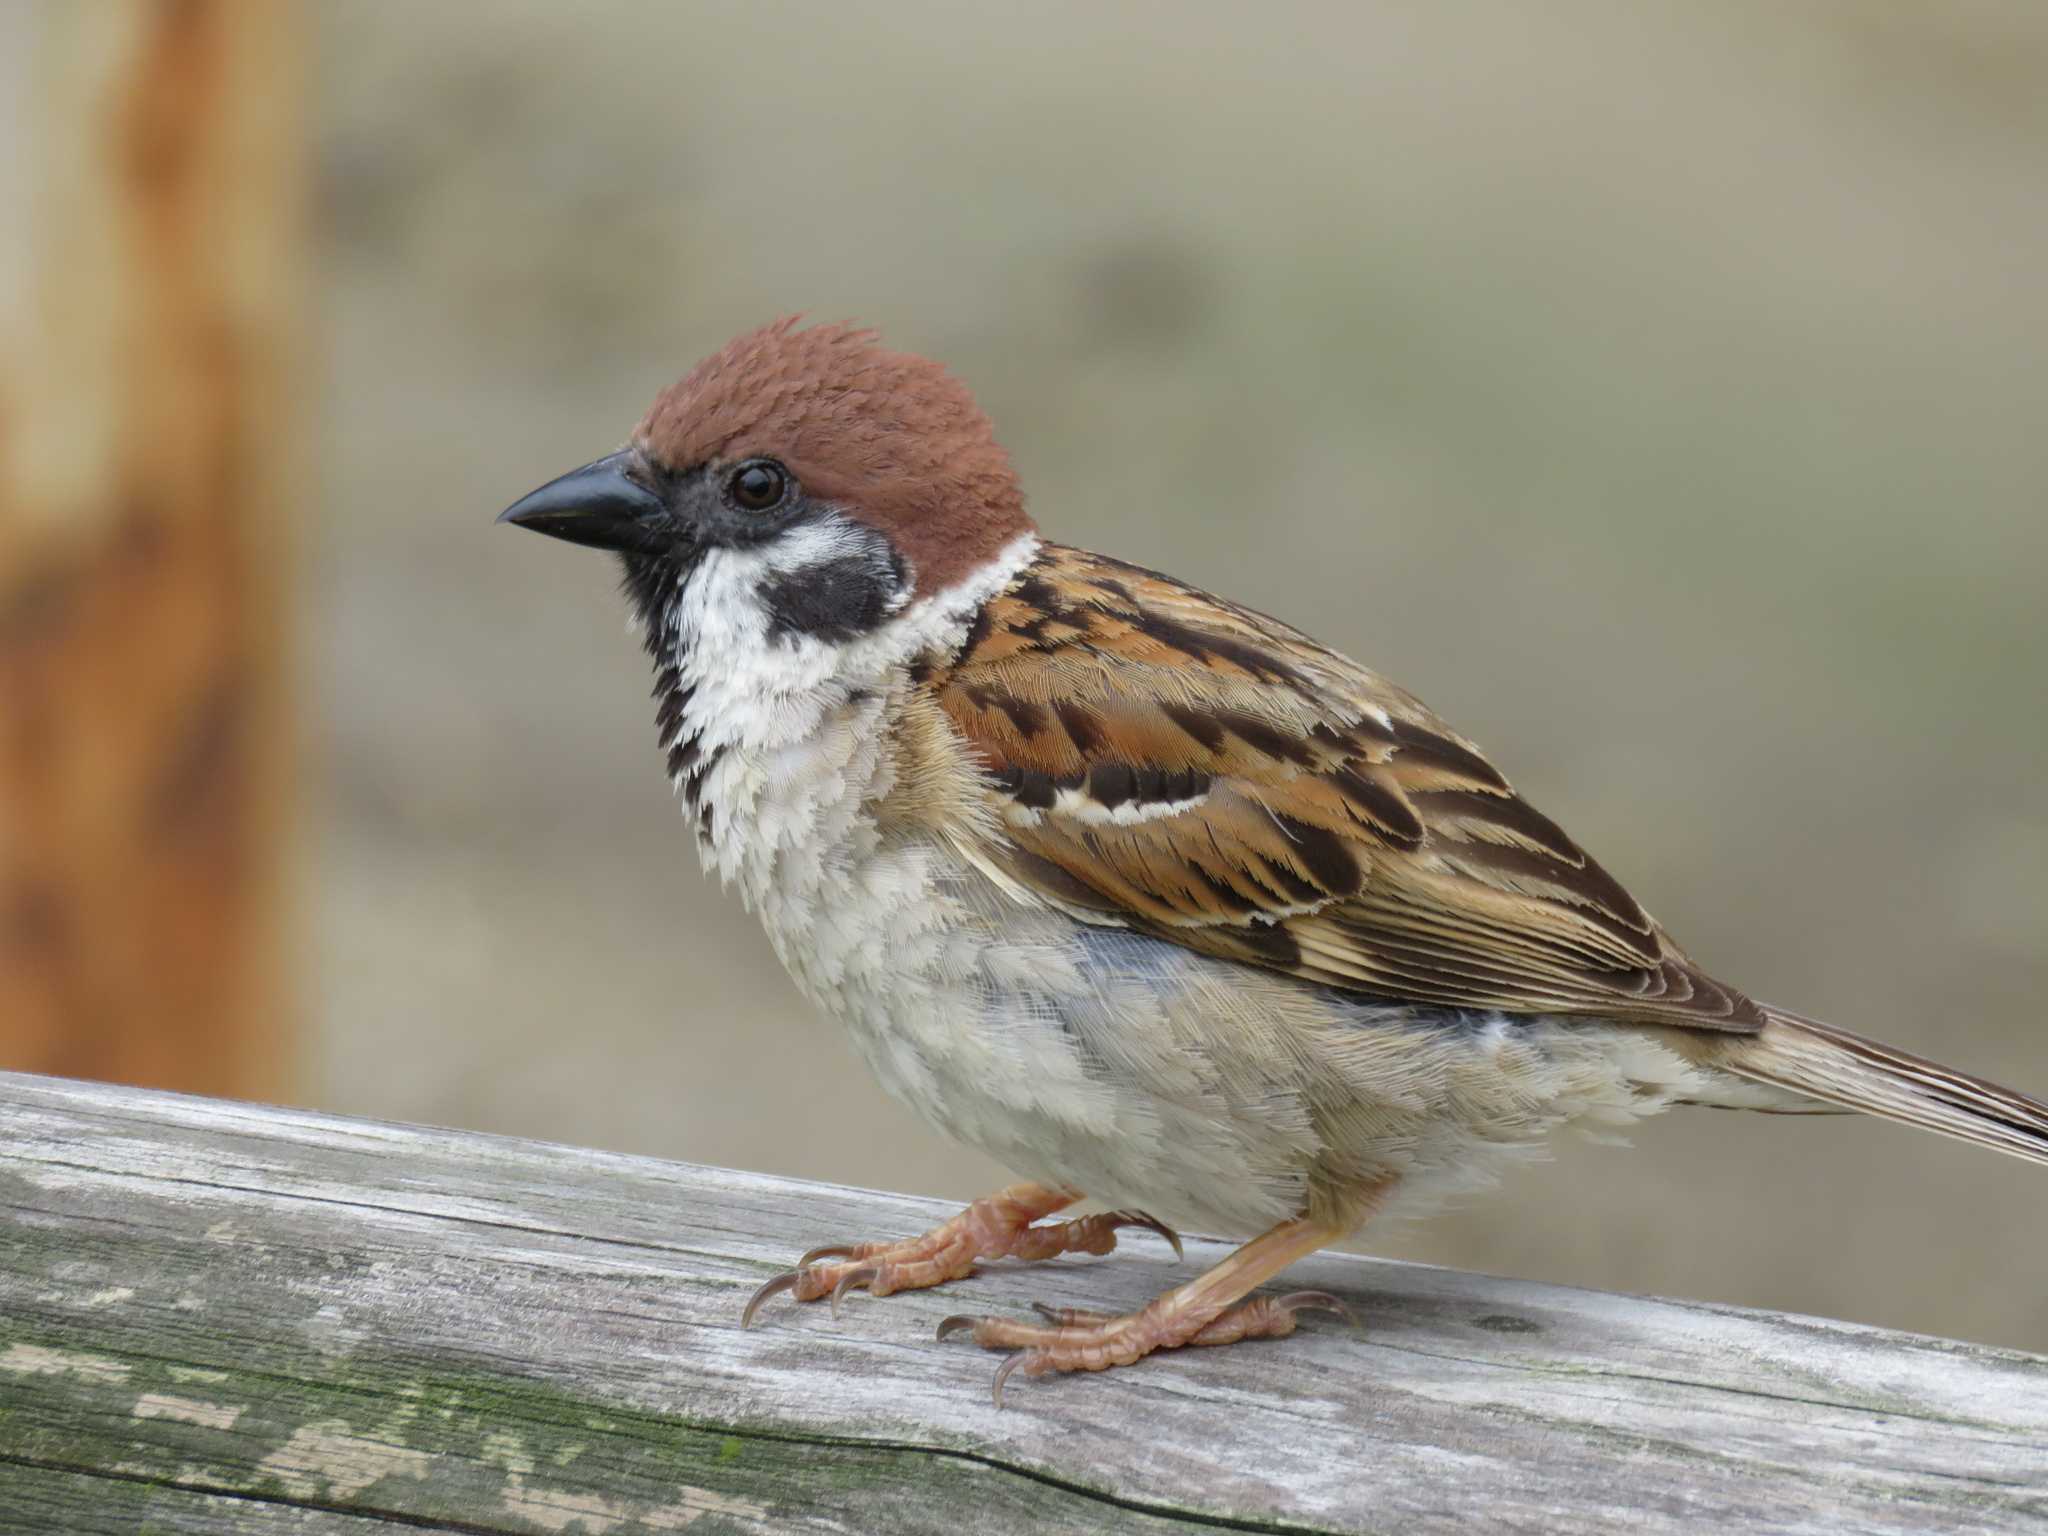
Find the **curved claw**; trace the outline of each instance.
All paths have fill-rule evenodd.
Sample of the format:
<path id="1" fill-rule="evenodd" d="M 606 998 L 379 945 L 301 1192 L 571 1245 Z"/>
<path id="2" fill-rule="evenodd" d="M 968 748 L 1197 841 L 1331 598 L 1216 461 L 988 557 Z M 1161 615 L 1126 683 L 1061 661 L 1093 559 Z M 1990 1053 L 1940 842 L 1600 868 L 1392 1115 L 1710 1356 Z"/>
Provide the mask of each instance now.
<path id="1" fill-rule="evenodd" d="M 998 1368 L 992 1381 L 992 1403 L 996 1411 L 1001 1411 L 1003 1404 L 1003 1393 L 1006 1382 L 1010 1375 L 1027 1359 L 1029 1351 L 1010 1354 Z"/>
<path id="2" fill-rule="evenodd" d="M 1363 1326 L 1356 1315 L 1342 1300 L 1329 1293 L 1318 1291 L 1301 1291 L 1279 1297 L 1272 1303 L 1276 1308 L 1292 1313 L 1306 1310 L 1326 1312 L 1337 1316 L 1355 1328 Z"/>
<path id="3" fill-rule="evenodd" d="M 850 1270 L 840 1278 L 830 1294 L 831 1313 L 835 1320 L 839 1317 L 841 1300 L 853 1288 L 869 1286 L 879 1275 L 879 1267 L 869 1263 Z"/>
<path id="4" fill-rule="evenodd" d="M 1175 1231 L 1155 1218 L 1141 1211 L 1119 1209 L 1108 1214 L 1117 1227 L 1137 1227 L 1152 1231 L 1170 1244 L 1178 1260 L 1185 1262 L 1185 1252 L 1181 1238 Z"/>
<path id="5" fill-rule="evenodd" d="M 801 1270 L 790 1270 L 773 1277 L 755 1291 L 743 1309 L 740 1325 L 743 1330 L 751 1327 L 761 1306 L 775 1296 L 795 1288 L 801 1277 Z"/>
<path id="6" fill-rule="evenodd" d="M 938 1324 L 936 1335 L 937 1340 L 943 1341 L 955 1333 L 973 1329 L 978 1321 L 975 1317 L 963 1314 L 957 1314 L 946 1317 Z"/>
<path id="7" fill-rule="evenodd" d="M 813 1248 L 801 1256 L 797 1262 L 798 1270 L 808 1267 L 822 1259 L 831 1258 L 847 1258 L 853 1256 L 854 1250 L 853 1246 L 842 1244 L 829 1244 Z"/>

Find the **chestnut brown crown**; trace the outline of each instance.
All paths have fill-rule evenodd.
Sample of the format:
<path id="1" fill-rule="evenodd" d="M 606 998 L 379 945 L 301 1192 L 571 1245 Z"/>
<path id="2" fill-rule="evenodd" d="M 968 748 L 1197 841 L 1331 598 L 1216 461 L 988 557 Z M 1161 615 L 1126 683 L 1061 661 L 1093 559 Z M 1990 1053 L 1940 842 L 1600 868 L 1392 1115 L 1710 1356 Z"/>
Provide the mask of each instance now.
<path id="1" fill-rule="evenodd" d="M 800 328 L 800 317 L 790 315 L 736 338 L 658 396 L 635 432 L 636 445 L 659 467 L 674 472 L 762 457 L 779 461 L 814 500 L 830 503 L 881 531 L 912 565 L 920 597 L 953 585 L 1033 526 L 1013 467 L 967 387 L 934 361 L 885 349 L 871 330 L 836 324 Z"/>

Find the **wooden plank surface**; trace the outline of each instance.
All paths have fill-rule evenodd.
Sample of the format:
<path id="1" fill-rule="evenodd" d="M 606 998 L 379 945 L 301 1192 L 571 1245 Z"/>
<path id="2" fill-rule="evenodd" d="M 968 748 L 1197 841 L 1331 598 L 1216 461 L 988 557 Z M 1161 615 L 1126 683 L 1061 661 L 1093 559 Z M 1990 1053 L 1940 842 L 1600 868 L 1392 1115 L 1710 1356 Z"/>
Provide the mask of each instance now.
<path id="1" fill-rule="evenodd" d="M 1287 1282 L 1339 1292 L 1366 1321 L 1362 1333 L 1325 1321 L 1286 1341 L 1163 1356 L 1106 1376 L 1013 1382 L 1003 1412 L 988 1402 L 994 1357 L 932 1333 L 947 1313 L 1054 1304 L 1128 1308 L 1187 1271 L 1143 1234 L 1108 1259 L 997 1266 L 943 1291 L 850 1300 L 837 1323 L 822 1307 L 773 1306 L 753 1332 L 735 1326 L 744 1297 L 803 1248 L 830 1239 L 914 1233 L 949 1212 L 932 1201 L 529 1143 L 0 1073 L 0 1531 L 373 1533 L 408 1530 L 598 1536 L 657 1531 L 1501 1531 L 2048 1531 L 2048 1358 L 1817 1320 L 1593 1293 L 1336 1255 L 1299 1265 Z M 1221 1251 L 1191 1242 L 1191 1265 Z"/>

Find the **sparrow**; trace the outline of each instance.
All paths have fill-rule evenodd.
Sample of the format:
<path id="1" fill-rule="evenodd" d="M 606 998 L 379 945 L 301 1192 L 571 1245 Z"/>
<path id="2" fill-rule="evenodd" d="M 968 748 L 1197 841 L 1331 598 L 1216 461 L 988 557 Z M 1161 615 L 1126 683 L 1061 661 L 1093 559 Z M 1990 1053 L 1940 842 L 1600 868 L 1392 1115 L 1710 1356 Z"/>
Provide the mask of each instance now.
<path id="1" fill-rule="evenodd" d="M 1038 1309 L 1037 1317 L 950 1317 L 940 1328 L 1004 1353 L 994 1398 L 1008 1377 L 1128 1365 L 1157 1350 L 1291 1334 L 1302 1311 L 1344 1309 L 1327 1293 L 1254 1294 L 1294 1262 L 1399 1207 L 1415 1212 L 1488 1183 L 1563 1127 L 1613 1130 L 1680 1104 L 1785 1112 L 1864 1111 L 2048 1165 L 2048 1103 L 1754 999 L 1699 966 L 1624 887 L 1419 699 L 1291 626 L 1157 572 L 1041 537 L 990 422 L 962 383 L 931 361 L 886 349 L 872 331 L 789 318 L 738 337 L 659 395 L 625 446 L 519 499 L 499 520 L 614 554 L 653 666 L 658 742 L 704 864 L 754 911 L 800 992 L 841 1024 L 886 1089 L 948 1136 L 986 1152 L 1024 1178 L 916 1239 L 820 1246 L 753 1296 L 741 1324 L 783 1292 L 800 1301 L 937 1286 L 989 1259 L 1109 1253 L 1122 1230 L 1187 1224 L 1247 1239 L 1219 1264 L 1125 1316 Z M 1052 1220 L 1086 1197 L 1109 1210 Z"/>

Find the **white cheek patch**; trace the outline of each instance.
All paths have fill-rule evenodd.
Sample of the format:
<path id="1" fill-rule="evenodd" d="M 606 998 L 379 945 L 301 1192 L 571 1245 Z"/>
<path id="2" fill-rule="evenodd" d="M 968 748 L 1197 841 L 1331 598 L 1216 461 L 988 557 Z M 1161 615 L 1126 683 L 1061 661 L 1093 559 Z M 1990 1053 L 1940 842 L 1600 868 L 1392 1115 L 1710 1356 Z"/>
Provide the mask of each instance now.
<path id="1" fill-rule="evenodd" d="M 835 517 L 829 520 L 807 523 L 793 528 L 759 548 L 765 572 L 792 575 L 844 560 L 858 558 L 878 542 L 878 536 L 842 518 Z"/>
<path id="2" fill-rule="evenodd" d="M 909 661 L 930 651 L 958 648 L 980 606 L 1011 583 L 1039 552 L 1035 536 L 1021 535 L 970 579 L 925 599 L 901 599 L 874 630 L 842 643 L 778 627 L 772 600 L 775 582 L 793 580 L 874 549 L 870 531 L 826 523 L 792 530 L 781 539 L 749 549 L 713 548 L 684 576 L 658 620 L 657 664 L 673 675 L 678 710 L 665 747 L 689 743 L 690 762 L 671 776 L 689 789 L 692 809 L 700 809 L 700 854 L 724 878 L 737 881 L 750 905 L 762 906 L 778 879 L 808 859 L 842 857 L 846 830 L 835 824 L 844 807 L 826 808 L 824 783 L 813 770 L 834 761 L 832 793 L 852 805 L 874 792 L 888 760 L 872 714 L 902 682 Z M 851 713 L 862 713 L 865 724 L 853 730 Z"/>
<path id="3" fill-rule="evenodd" d="M 770 598 L 776 587 L 846 560 L 872 557 L 874 534 L 844 522 L 807 525 L 758 548 L 710 550 L 683 582 L 664 625 L 664 639 L 685 681 L 697 689 L 691 713 L 704 724 L 707 742 L 733 740 L 772 749 L 788 745 L 798 736 L 775 730 L 760 738 L 743 722 L 776 718 L 793 704 L 797 735 L 816 728 L 822 717 L 820 691 L 842 695 L 854 688 L 873 688 L 922 652 L 961 641 L 973 611 L 1010 583 L 1037 554 L 1040 542 L 1032 535 L 1019 536 L 975 576 L 921 601 L 898 597 L 887 620 L 867 634 L 837 642 L 778 627 Z"/>

